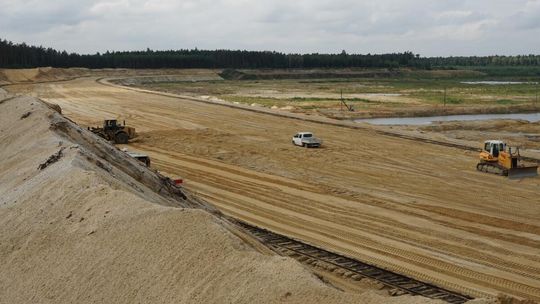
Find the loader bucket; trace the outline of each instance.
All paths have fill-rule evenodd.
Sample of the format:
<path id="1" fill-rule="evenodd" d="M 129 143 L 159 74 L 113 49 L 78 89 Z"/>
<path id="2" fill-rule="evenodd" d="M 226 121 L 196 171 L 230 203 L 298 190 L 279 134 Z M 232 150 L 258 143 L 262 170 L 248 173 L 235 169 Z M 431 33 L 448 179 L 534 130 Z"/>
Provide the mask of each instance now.
<path id="1" fill-rule="evenodd" d="M 533 177 L 538 176 L 537 170 L 538 166 L 532 166 L 528 167 L 522 167 L 512 168 L 508 170 L 508 178 L 513 179 L 517 179 L 527 177 Z"/>

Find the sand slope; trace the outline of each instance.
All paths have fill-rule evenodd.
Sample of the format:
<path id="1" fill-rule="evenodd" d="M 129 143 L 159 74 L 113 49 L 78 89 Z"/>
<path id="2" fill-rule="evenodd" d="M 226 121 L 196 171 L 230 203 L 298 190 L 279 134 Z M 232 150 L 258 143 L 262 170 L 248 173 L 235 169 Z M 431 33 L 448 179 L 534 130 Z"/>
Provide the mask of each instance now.
<path id="1" fill-rule="evenodd" d="M 51 102 L 59 103 L 67 116 L 81 124 L 95 125 L 108 116 L 124 119 L 141 133 L 141 138 L 130 144 L 130 148 L 149 153 L 156 168 L 186 178 L 185 186 L 219 207 L 222 212 L 271 230 L 417 278 L 479 297 L 504 293 L 523 298 L 540 299 L 539 228 L 540 208 L 538 202 L 539 178 L 516 181 L 476 172 L 477 153 L 378 135 L 371 130 L 352 130 L 228 108 L 186 99 L 146 93 L 97 84 L 94 77 L 61 83 L 9 87 L 10 91 L 29 90 Z M 323 149 L 302 149 L 291 145 L 290 138 L 296 131 L 312 131 L 326 142 Z"/>
<path id="2" fill-rule="evenodd" d="M 184 200 L 178 198 L 178 193 L 153 191 L 159 177 L 113 148 L 108 153 L 103 150 L 110 148 L 104 142 L 79 129 L 37 99 L 20 97 L 0 102 L 0 242 L 0 303 L 307 303 L 421 303 L 430 301 L 419 297 L 386 298 L 373 293 L 347 294 L 325 285 L 296 262 L 280 257 L 262 255 L 246 245 L 233 233 L 234 229 L 211 213 L 213 208 L 189 196 Z M 61 149 L 63 157 L 41 170 L 37 167 Z"/>

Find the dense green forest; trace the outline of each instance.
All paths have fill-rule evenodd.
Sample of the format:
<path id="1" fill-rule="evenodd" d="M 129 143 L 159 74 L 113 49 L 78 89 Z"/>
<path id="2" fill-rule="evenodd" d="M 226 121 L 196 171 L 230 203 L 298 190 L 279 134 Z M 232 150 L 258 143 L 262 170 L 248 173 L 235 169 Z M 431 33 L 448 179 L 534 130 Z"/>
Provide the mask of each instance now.
<path id="1" fill-rule="evenodd" d="M 428 69 L 432 68 L 470 66 L 540 66 L 540 55 L 515 56 L 457 57 L 421 57 L 410 52 L 387 54 L 348 54 L 344 51 L 338 54 L 286 54 L 278 52 L 260 51 L 225 50 L 183 50 L 155 51 L 148 49 L 144 51 L 114 52 L 99 53 L 88 55 L 84 55 L 35 46 L 30 46 L 24 43 L 19 44 L 0 39 L 0 68 L 26 68 L 50 66 L 55 67 L 117 68 L 331 68 L 354 67 L 394 68 L 403 67 L 412 67 Z"/>
<path id="2" fill-rule="evenodd" d="M 428 66 L 436 67 L 457 66 L 540 66 L 540 55 L 520 55 L 516 56 L 487 56 L 481 57 L 475 56 L 445 57 L 441 57 L 421 58 Z"/>
<path id="3" fill-rule="evenodd" d="M 24 68 L 48 66 L 57 67 L 115 68 L 301 68 L 324 67 L 391 67 L 410 66 L 416 57 L 410 52 L 399 53 L 395 54 L 367 55 L 348 54 L 344 52 L 337 54 L 286 54 L 277 52 L 259 51 L 224 50 L 187 50 L 155 51 L 148 49 L 144 51 L 116 52 L 97 53 L 92 55 L 82 55 L 74 53 L 60 52 L 50 48 L 31 46 L 24 44 L 17 44 L 4 40 L 0 40 L 0 67 L 7 68 Z"/>

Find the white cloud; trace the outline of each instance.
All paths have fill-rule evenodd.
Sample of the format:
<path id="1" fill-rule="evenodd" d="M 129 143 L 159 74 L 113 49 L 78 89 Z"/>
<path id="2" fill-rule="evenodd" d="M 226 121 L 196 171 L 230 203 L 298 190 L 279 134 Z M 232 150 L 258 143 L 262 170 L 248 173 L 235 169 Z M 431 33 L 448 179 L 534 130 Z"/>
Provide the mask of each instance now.
<path id="1" fill-rule="evenodd" d="M 540 53 L 540 40 L 533 38 L 540 36 L 540 0 L 437 0 L 380 0 L 376 1 L 354 0 L 169 0 L 84 0 L 76 1 L 0 0 L 0 38 L 86 53 L 109 50 L 160 49 L 190 48 L 272 50 L 291 52 L 338 52 L 345 48 L 348 52 L 369 53 L 399 52 L 408 50 L 425 55 L 471 55 Z"/>

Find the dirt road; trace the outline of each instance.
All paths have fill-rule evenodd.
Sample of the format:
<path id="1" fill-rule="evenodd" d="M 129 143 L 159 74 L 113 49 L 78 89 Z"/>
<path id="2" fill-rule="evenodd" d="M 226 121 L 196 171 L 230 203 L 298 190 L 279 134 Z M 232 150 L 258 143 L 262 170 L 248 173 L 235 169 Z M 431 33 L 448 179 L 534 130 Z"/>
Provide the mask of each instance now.
<path id="1" fill-rule="evenodd" d="M 185 178 L 186 186 L 217 206 L 224 212 L 256 225 L 426 281 L 475 296 L 495 295 L 500 292 L 540 301 L 540 178 L 515 181 L 475 172 L 477 156 L 472 152 L 381 136 L 369 130 L 355 130 L 323 125 L 256 113 L 182 99 L 148 94 L 102 85 L 93 78 L 84 78 L 68 82 L 8 87 L 13 91 L 30 91 L 46 100 L 60 105 L 65 115 L 82 125 L 97 125 L 105 117 L 124 119 L 142 134 L 130 148 L 149 153 L 156 169 Z M 291 145 L 290 138 L 296 131 L 312 131 L 325 140 L 324 149 L 305 149 Z"/>

